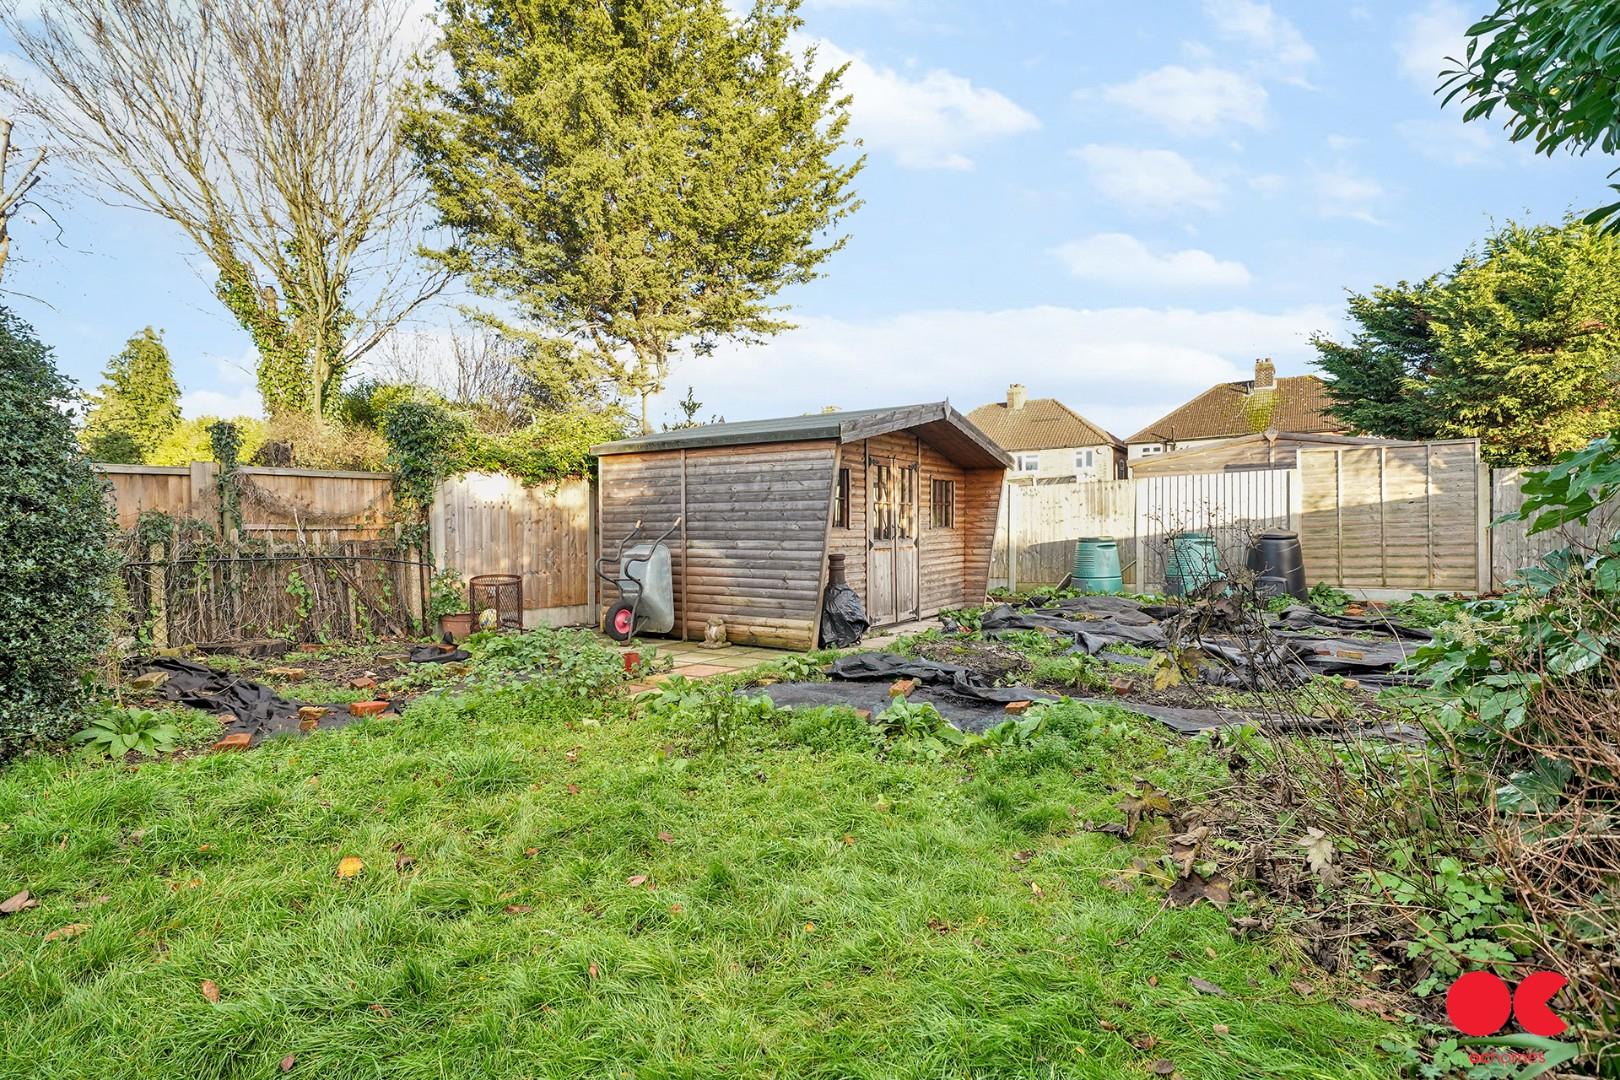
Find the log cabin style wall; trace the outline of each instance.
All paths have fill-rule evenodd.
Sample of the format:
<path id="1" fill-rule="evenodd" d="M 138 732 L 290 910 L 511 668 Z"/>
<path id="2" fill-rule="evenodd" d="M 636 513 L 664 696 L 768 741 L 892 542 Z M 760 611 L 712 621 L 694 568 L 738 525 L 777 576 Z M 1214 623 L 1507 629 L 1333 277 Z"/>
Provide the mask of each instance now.
<path id="1" fill-rule="evenodd" d="M 829 554 L 846 555 L 846 579 L 861 597 L 875 626 L 907 622 L 982 600 L 987 586 L 990 554 L 1007 457 L 947 404 L 705 426 L 630 439 L 594 448 L 600 459 L 600 551 L 610 555 L 639 519 L 643 538 L 659 535 L 680 517 L 682 526 L 670 537 L 675 597 L 675 636 L 700 640 L 710 619 L 723 620 L 731 641 L 797 649 L 815 647 Z"/>

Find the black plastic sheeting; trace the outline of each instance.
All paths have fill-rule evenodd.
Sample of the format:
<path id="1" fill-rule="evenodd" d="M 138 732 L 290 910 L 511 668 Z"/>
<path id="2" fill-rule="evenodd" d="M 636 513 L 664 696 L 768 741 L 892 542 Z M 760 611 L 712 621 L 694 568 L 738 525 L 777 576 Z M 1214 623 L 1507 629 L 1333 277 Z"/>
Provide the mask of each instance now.
<path id="1" fill-rule="evenodd" d="M 871 625 L 858 594 L 847 583 L 832 584 L 827 588 L 822 612 L 820 632 L 820 645 L 825 648 L 847 648 L 859 642 Z"/>
<path id="2" fill-rule="evenodd" d="M 1254 690 L 1301 684 L 1312 675 L 1335 675 L 1354 678 L 1375 687 L 1407 681 L 1397 668 L 1423 642 L 1433 638 L 1429 631 L 1370 617 L 1324 615 L 1300 604 L 1266 616 L 1247 633 L 1199 632 L 1181 635 L 1182 643 L 1200 649 L 1208 659 L 1200 671 L 1203 682 Z M 1007 631 L 1032 630 L 1058 634 L 1074 641 L 1074 650 L 1097 656 L 1120 644 L 1163 650 L 1171 640 L 1162 624 L 1167 619 L 1188 617 L 1188 606 L 1146 604 L 1119 596 L 1080 596 L 1045 605 L 1014 608 L 1004 604 L 990 610 L 981 620 L 981 630 L 991 638 Z"/>
<path id="3" fill-rule="evenodd" d="M 772 684 L 763 690 L 780 708 L 841 706 L 866 710 L 876 717 L 893 702 L 889 689 L 897 679 L 918 679 L 918 688 L 907 697 L 909 702 L 932 704 L 954 728 L 980 734 L 1008 720 L 1005 703 L 1019 701 L 1051 702 L 1059 699 L 1053 695 L 1027 687 L 998 687 L 987 684 L 980 675 L 964 667 L 887 653 L 867 652 L 841 658 L 827 669 L 832 681 Z M 1070 699 L 1082 704 L 1134 713 L 1154 719 L 1180 734 L 1189 735 L 1224 726 L 1255 724 L 1273 733 L 1342 734 L 1347 729 L 1341 721 L 1311 718 L 1287 719 L 1222 707 L 1195 708 L 1140 703 L 1118 698 L 1082 697 Z M 1397 740 L 1421 739 L 1421 732 L 1406 725 L 1384 724 L 1358 728 L 1356 733 Z M 739 695 L 758 691 L 740 690 Z"/>
<path id="4" fill-rule="evenodd" d="M 282 698 L 264 684 L 180 658 L 160 657 L 139 664 L 140 672 L 162 671 L 169 676 L 154 692 L 167 700 L 215 714 L 229 713 L 236 719 L 222 730 L 222 735 L 247 732 L 255 744 L 268 736 L 299 734 L 298 703 Z M 351 715 L 345 705 L 331 705 L 319 724 L 323 728 L 341 727 L 360 719 Z M 384 715 L 397 715 L 397 707 L 392 703 Z"/>

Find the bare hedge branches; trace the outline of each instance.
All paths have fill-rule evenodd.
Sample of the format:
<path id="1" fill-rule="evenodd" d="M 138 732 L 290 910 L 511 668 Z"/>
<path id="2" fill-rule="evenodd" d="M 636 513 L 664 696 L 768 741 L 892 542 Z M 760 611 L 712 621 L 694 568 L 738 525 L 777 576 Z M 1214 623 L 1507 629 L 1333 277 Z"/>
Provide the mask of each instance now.
<path id="1" fill-rule="evenodd" d="M 247 0 L 54 0 L 35 22 L 0 16 L 30 68 L 21 82 L 7 87 L 26 110 L 42 119 L 74 170 L 99 188 L 176 223 L 215 267 L 217 296 L 249 332 L 260 352 L 259 385 L 270 411 L 323 411 L 350 365 L 445 283 L 413 257 L 422 192 L 397 135 L 396 90 L 403 84 L 411 45 L 399 0 Z"/>

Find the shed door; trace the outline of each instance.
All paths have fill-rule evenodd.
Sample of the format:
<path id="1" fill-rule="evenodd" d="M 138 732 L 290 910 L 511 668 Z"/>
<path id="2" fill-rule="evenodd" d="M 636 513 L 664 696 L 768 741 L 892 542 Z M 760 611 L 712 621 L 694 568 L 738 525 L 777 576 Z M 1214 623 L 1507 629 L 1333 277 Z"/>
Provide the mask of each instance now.
<path id="1" fill-rule="evenodd" d="M 903 464 L 891 457 L 873 455 L 867 464 L 870 480 L 868 584 L 867 608 L 869 616 L 875 625 L 887 625 L 918 617 L 920 610 L 920 564 L 917 538 L 920 472 L 916 464 Z"/>

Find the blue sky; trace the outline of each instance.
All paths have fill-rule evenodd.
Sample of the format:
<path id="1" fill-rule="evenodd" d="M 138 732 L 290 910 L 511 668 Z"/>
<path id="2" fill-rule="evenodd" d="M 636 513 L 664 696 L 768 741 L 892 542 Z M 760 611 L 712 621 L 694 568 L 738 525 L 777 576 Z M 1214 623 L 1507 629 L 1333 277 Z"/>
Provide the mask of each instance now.
<path id="1" fill-rule="evenodd" d="M 857 182 L 865 206 L 849 221 L 850 245 L 826 264 L 826 278 L 783 295 L 800 327 L 761 347 L 733 348 L 678 363 L 658 412 L 664 417 L 689 385 L 709 413 L 734 419 L 949 398 L 964 409 L 1001 397 L 1008 381 L 1025 382 L 1032 396 L 1055 396 L 1124 436 L 1216 381 L 1246 376 L 1256 355 L 1274 356 L 1282 374 L 1308 370 L 1310 332 L 1340 330 L 1344 292 L 1445 269 L 1497 219 L 1552 220 L 1600 201 L 1612 160 L 1536 157 L 1491 126 L 1462 124 L 1458 108 L 1441 110 L 1434 76 L 1488 0 L 1338 4 L 1211 0 L 1120 5 L 1112 0 L 807 0 L 805 34 L 829 61 L 848 60 L 854 128 L 871 160 Z M 164 329 L 191 416 L 256 410 L 248 339 L 212 298 L 203 265 L 177 231 L 157 219 L 58 188 L 54 226 L 23 225 L 6 281 L 9 303 L 55 346 L 63 369 L 88 387 L 126 337 L 148 323 Z M 422 312 L 412 329 L 429 348 L 453 316 L 445 309 Z"/>

